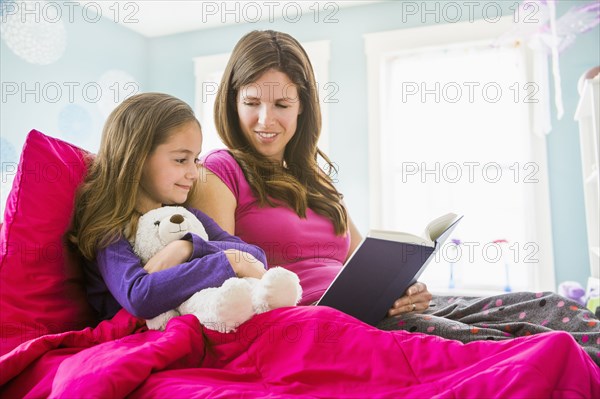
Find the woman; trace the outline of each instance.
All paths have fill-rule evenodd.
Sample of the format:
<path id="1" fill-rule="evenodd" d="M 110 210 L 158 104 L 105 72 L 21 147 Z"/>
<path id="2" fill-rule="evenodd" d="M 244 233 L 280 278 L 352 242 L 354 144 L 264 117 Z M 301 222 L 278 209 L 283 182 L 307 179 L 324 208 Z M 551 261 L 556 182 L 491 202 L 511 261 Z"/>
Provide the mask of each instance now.
<path id="1" fill-rule="evenodd" d="M 361 241 L 361 236 L 348 214 L 341 195 L 333 185 L 331 179 L 316 163 L 320 155 L 330 172 L 335 170 L 329 158 L 316 147 L 322 126 L 317 87 L 311 63 L 302 46 L 288 34 L 271 31 L 254 31 L 244 36 L 235 47 L 221 81 L 215 104 L 215 124 L 221 138 L 229 150 L 214 151 L 204 157 L 196 197 L 192 204 L 213 218 L 224 230 L 260 247 L 266 252 L 268 265 L 280 265 L 298 274 L 303 288 L 302 305 L 312 304 L 319 299 Z M 431 295 L 424 284 L 416 283 L 404 293 L 398 293 L 399 298 L 387 313 L 391 316 L 428 308 Z"/>
<path id="2" fill-rule="evenodd" d="M 219 134 L 229 151 L 219 150 L 204 156 L 197 196 L 191 203 L 209 215 L 226 231 L 266 250 L 268 265 L 281 265 L 299 274 L 304 292 L 303 304 L 310 304 L 319 299 L 348 257 L 357 246 L 361 238 L 329 176 L 317 164 L 317 157 L 321 157 L 328 171 L 335 170 L 330 161 L 317 147 L 321 123 L 317 89 L 310 61 L 299 43 L 287 34 L 270 31 L 250 32 L 238 42 L 226 67 L 216 100 L 215 121 Z M 568 331 L 600 366 L 600 321 L 588 310 L 553 293 L 513 293 L 486 298 L 463 298 L 435 297 L 435 307 L 428 311 L 432 297 L 423 283 L 417 283 L 395 302 L 387 315 L 403 317 L 386 317 L 377 327 L 387 330 L 401 329 L 437 335 L 466 342 L 477 340 L 501 340 L 556 330 Z"/>

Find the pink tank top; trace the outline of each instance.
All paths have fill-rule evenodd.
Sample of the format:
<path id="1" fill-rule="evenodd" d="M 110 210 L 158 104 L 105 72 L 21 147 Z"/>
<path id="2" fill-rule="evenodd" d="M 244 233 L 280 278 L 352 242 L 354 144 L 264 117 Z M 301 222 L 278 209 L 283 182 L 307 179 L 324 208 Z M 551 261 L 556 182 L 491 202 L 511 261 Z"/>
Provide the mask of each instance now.
<path id="1" fill-rule="evenodd" d="M 233 193 L 237 201 L 237 207 L 235 213 L 235 235 L 248 243 L 257 245 L 264 250 L 270 267 L 282 266 L 294 272 L 299 276 L 303 291 L 301 305 L 307 305 L 317 301 L 323 294 L 338 273 L 347 256 L 350 243 L 350 235 L 336 236 L 332 222 L 328 219 L 308 209 L 305 219 L 299 217 L 291 208 L 283 204 L 277 207 L 260 207 L 239 165 L 227 150 L 215 150 L 202 157 L 202 162 L 205 167 L 219 177 Z"/>

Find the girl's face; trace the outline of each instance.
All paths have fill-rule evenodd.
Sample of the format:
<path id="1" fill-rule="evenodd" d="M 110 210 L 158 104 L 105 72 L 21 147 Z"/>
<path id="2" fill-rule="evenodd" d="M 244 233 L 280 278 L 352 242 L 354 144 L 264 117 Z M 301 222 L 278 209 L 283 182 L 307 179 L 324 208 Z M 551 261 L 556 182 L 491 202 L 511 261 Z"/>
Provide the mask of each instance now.
<path id="1" fill-rule="evenodd" d="M 186 201 L 193 184 L 198 179 L 198 156 L 201 151 L 202 141 L 201 130 L 196 122 L 191 121 L 172 129 L 166 142 L 157 146 L 145 161 L 139 186 L 136 207 L 138 211 L 144 213 L 150 210 L 169 204 L 181 204 Z"/>
<path id="2" fill-rule="evenodd" d="M 240 125 L 245 137 L 260 154 L 275 162 L 282 162 L 285 148 L 295 133 L 297 125 L 298 116 L 301 111 L 301 107 L 297 89 L 285 73 L 272 69 L 267 71 L 255 82 L 241 87 L 238 94 L 237 107 Z"/>

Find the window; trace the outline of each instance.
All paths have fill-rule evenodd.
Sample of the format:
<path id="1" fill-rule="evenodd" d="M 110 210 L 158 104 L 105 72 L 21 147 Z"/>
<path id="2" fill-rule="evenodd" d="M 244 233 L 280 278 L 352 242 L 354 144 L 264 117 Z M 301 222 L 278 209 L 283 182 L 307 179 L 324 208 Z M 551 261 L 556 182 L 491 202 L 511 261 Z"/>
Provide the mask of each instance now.
<path id="1" fill-rule="evenodd" d="M 433 292 L 490 292 L 506 290 L 554 290 L 554 285 L 544 138 L 532 133 L 536 110 L 545 103 L 539 83 L 531 78 L 534 58 L 526 48 L 513 44 L 501 47 L 492 45 L 506 25 L 483 22 L 454 24 L 366 35 L 369 60 L 370 98 L 379 106 L 370 110 L 371 208 L 378 209 L 371 214 L 372 227 L 419 233 L 430 219 L 450 211 L 466 215 L 453 236 L 456 241 L 446 243 L 421 278 Z"/>

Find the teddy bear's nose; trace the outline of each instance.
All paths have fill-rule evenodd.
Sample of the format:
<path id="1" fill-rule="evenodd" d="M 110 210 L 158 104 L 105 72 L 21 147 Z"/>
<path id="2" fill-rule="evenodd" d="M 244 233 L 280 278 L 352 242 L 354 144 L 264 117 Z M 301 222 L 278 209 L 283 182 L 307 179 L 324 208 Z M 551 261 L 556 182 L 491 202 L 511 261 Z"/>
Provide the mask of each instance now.
<path id="1" fill-rule="evenodd" d="M 170 222 L 175 224 L 179 224 L 183 223 L 184 219 L 184 217 L 183 216 L 179 214 L 174 214 L 176 215 L 172 215 L 170 219 Z"/>

